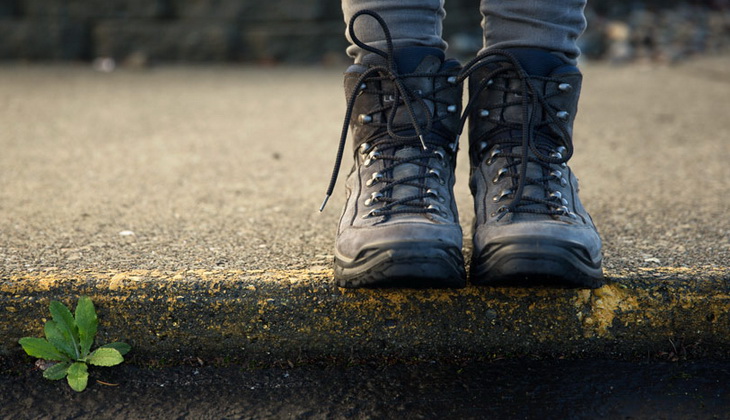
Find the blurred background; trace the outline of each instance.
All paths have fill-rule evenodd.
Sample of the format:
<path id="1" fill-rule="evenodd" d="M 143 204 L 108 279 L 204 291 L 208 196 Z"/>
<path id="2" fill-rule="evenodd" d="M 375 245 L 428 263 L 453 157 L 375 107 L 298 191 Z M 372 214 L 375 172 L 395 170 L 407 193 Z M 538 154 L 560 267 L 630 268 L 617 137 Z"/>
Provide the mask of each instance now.
<path id="1" fill-rule="evenodd" d="M 339 0 L 0 0 L 0 60 L 65 61 L 90 61 L 103 68 L 119 65 L 142 66 L 158 62 L 240 62 L 264 64 L 288 63 L 339 64 L 345 60 L 344 26 Z M 580 41 L 585 58 L 623 62 L 641 60 L 673 62 L 700 54 L 715 54 L 730 50 L 730 0 L 591 0 L 586 11 L 590 27 Z M 447 0 L 447 17 L 444 24 L 444 36 L 450 44 L 451 55 L 467 58 L 481 45 L 477 0 Z"/>

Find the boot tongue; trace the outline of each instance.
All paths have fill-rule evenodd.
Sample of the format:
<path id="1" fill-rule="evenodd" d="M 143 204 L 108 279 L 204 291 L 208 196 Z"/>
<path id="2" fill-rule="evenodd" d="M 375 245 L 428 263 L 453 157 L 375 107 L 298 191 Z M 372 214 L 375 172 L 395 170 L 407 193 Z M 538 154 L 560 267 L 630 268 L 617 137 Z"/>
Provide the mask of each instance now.
<path id="1" fill-rule="evenodd" d="M 417 176 L 424 170 L 422 166 L 410 163 L 404 163 L 394 166 L 392 169 L 392 178 L 397 180 L 412 176 Z M 424 192 L 418 187 L 402 184 L 392 188 L 391 197 L 395 199 L 404 199 L 404 198 L 416 196 Z M 422 153 L 420 149 L 415 147 L 399 148 L 394 154 L 395 156 L 401 158 L 410 158 L 418 155 Z M 394 209 L 400 208 L 402 206 L 395 206 Z"/>
<path id="2" fill-rule="evenodd" d="M 394 50 L 394 58 L 398 73 L 402 75 L 415 73 L 430 74 L 438 73 L 441 69 L 444 62 L 444 53 L 439 49 L 427 47 L 409 47 Z M 410 90 L 413 96 L 417 97 L 426 95 L 434 90 L 434 77 L 408 77 L 401 79 L 406 88 Z M 426 113 L 433 115 L 434 111 L 434 104 L 431 100 L 425 99 L 426 109 L 415 100 L 410 101 L 417 121 L 421 126 L 425 125 L 426 119 Z M 396 125 L 412 126 L 412 120 L 404 103 L 399 103 L 392 123 Z M 382 87 L 384 91 L 396 92 L 396 88 L 391 81 L 383 81 Z M 393 100 L 392 96 L 387 95 L 383 97 L 384 105 L 388 105 L 388 100 Z M 415 135 L 415 131 L 411 131 L 405 135 Z"/>
<path id="3" fill-rule="evenodd" d="M 429 47 L 404 47 L 393 50 L 393 56 L 398 72 L 402 74 L 415 72 L 421 63 L 425 58 L 430 56 L 438 59 L 439 63 L 444 61 L 445 57 L 443 51 L 437 48 Z M 366 66 L 387 66 L 387 62 L 385 58 L 377 54 L 368 54 L 363 57 L 362 64 Z"/>
<path id="4" fill-rule="evenodd" d="M 528 48 L 514 48 L 506 50 L 515 57 L 527 74 L 531 76 L 546 77 L 554 73 L 562 67 L 568 67 L 575 68 L 574 66 L 567 64 L 559 57 L 545 50 Z"/>
<path id="5" fill-rule="evenodd" d="M 578 69 L 555 55 L 545 50 L 523 48 L 508 49 L 528 75 L 536 78 L 532 80 L 534 86 L 542 92 L 544 88 L 544 82 L 537 78 L 557 76 L 566 73 L 577 73 Z M 524 210 L 531 209 L 538 211 L 546 209 L 544 204 L 531 204 L 527 197 L 542 199 L 547 199 L 550 192 L 541 185 L 525 185 L 522 200 L 519 207 Z M 558 146 L 552 139 L 553 133 L 546 127 L 533 135 L 532 142 L 542 154 L 548 154 Z M 518 155 L 522 155 L 522 148 L 519 144 L 522 138 L 522 129 L 513 129 L 501 133 L 498 137 L 501 140 L 509 139 L 512 146 L 504 145 L 500 147 L 505 151 Z M 513 123 L 522 123 L 521 95 L 512 94 L 506 99 L 518 104 L 506 108 L 502 113 L 503 118 Z M 550 170 L 537 163 L 532 162 L 523 164 L 527 166 L 526 177 L 530 179 L 540 179 L 550 175 Z M 535 219 L 544 218 L 544 215 L 523 212 L 513 216 L 523 219 Z M 512 89 L 516 90 L 520 89 L 520 80 L 512 79 L 505 82 Z M 531 158 L 537 158 L 531 150 L 527 152 Z M 512 185 L 512 193 L 516 192 L 517 185 Z M 558 178 L 552 183 L 561 182 Z M 564 172 L 561 177 L 567 177 Z M 519 166 L 514 169 L 519 171 Z"/>
<path id="6" fill-rule="evenodd" d="M 528 197 L 539 199 L 547 199 L 550 192 L 545 189 L 542 185 L 528 184 L 524 187 L 521 204 L 518 206 L 522 209 L 526 209 L 545 210 L 545 205 L 536 203 L 532 204 Z M 527 166 L 527 170 L 526 175 L 527 179 L 540 179 L 550 175 L 550 171 L 539 164 L 530 162 Z M 528 218 L 542 217 L 537 215 L 533 215 L 529 213 L 521 213 L 519 217 Z M 522 154 L 522 147 L 512 147 L 511 152 L 515 154 Z M 517 183 L 511 187 L 514 194 L 517 190 Z M 544 148 L 539 148 L 542 153 L 548 153 Z M 529 151 L 529 156 L 534 158 L 532 151 Z M 520 166 L 514 169 L 519 172 Z M 552 182 L 561 182 L 557 179 Z"/>
<path id="7" fill-rule="evenodd" d="M 418 68 L 425 58 L 430 56 L 436 58 L 439 65 L 445 60 L 444 52 L 439 49 L 431 47 L 406 47 L 394 50 L 394 60 L 398 70 L 401 74 L 406 73 L 411 73 L 416 72 Z"/>
<path id="8" fill-rule="evenodd" d="M 440 49 L 428 47 L 406 47 L 394 50 L 394 60 L 398 74 L 403 75 L 414 73 L 438 73 L 444 64 L 444 53 Z M 412 77 L 401 79 L 403 83 L 415 96 L 434 91 L 434 77 Z M 413 163 L 400 163 L 392 167 L 391 177 L 396 180 L 419 175 L 426 170 L 423 166 Z M 391 189 L 391 198 L 400 199 L 416 196 L 423 194 L 422 189 L 414 186 L 402 184 Z M 386 151 L 401 159 L 407 159 L 423 154 L 420 143 L 414 142 L 413 146 L 400 147 Z M 425 112 L 434 113 L 434 103 L 430 100 L 424 100 L 429 110 L 425 110 L 417 102 L 411 101 L 417 122 L 425 125 Z M 401 102 L 397 109 L 393 124 L 411 126 L 412 122 L 405 106 Z M 378 65 L 383 66 L 387 65 L 385 58 L 376 54 L 368 54 L 363 59 L 363 64 L 370 66 Z M 382 91 L 395 93 L 395 87 L 391 81 L 382 81 Z M 388 94 L 383 96 L 383 105 L 388 105 L 388 101 L 394 100 L 392 95 Z M 392 216 L 403 219 L 418 217 L 411 214 L 404 214 Z M 401 135 L 414 135 L 416 130 L 409 129 L 401 131 Z M 404 206 L 394 206 L 396 210 Z"/>

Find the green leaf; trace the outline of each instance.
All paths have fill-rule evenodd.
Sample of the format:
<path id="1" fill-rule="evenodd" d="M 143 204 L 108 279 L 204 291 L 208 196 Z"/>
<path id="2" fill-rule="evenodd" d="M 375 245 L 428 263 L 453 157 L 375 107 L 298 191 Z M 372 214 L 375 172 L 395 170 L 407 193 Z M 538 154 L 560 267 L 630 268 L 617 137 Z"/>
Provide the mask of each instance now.
<path id="1" fill-rule="evenodd" d="M 131 350 L 131 346 L 126 343 L 122 342 L 114 342 L 112 343 L 106 344 L 102 346 L 99 347 L 102 348 L 112 348 L 117 350 L 122 356 L 126 354 Z"/>
<path id="2" fill-rule="evenodd" d="M 75 358 L 75 353 L 73 343 L 65 340 L 64 336 L 55 321 L 49 319 L 44 326 L 44 331 L 46 339 L 61 352 L 70 358 Z"/>
<path id="3" fill-rule="evenodd" d="M 59 380 L 64 378 L 67 374 L 70 364 L 69 362 L 62 362 L 53 365 L 45 370 L 43 374 L 44 378 L 51 380 Z"/>
<path id="4" fill-rule="evenodd" d="M 100 366 L 113 366 L 122 363 L 124 360 L 120 352 L 113 348 L 99 348 L 91 354 L 87 360 L 88 363 L 93 365 Z"/>
<path id="5" fill-rule="evenodd" d="M 67 381 L 70 387 L 74 390 L 78 392 L 82 391 L 86 388 L 88 381 L 88 369 L 86 363 L 76 362 L 69 367 L 67 371 Z"/>
<path id="6" fill-rule="evenodd" d="M 68 357 L 63 355 L 59 350 L 46 340 L 41 338 L 25 337 L 19 340 L 19 343 L 28 355 L 46 360 L 61 361 L 69 361 Z"/>
<path id="7" fill-rule="evenodd" d="M 90 350 L 97 332 L 98 320 L 92 300 L 86 296 L 81 296 L 78 301 L 75 313 L 75 319 L 79 335 L 81 350 L 81 357 L 86 357 Z"/>
<path id="8" fill-rule="evenodd" d="M 78 329 L 75 321 L 71 313 L 67 307 L 58 301 L 52 301 L 50 304 L 50 310 L 53 319 L 57 324 L 65 339 L 72 344 L 75 351 L 74 357 L 77 359 L 81 357 L 79 345 L 79 340 Z"/>

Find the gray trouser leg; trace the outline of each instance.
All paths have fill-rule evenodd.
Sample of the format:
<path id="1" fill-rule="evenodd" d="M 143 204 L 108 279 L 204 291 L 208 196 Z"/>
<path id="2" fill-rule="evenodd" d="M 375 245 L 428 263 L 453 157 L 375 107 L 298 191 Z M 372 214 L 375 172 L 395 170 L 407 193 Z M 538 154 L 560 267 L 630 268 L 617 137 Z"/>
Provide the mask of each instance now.
<path id="1" fill-rule="evenodd" d="M 545 49 L 556 53 L 569 62 L 574 63 L 580 53 L 575 41 L 587 27 L 584 12 L 586 0 L 481 0 L 480 10 L 483 16 L 484 46 L 482 52 L 488 49 L 523 47 Z M 445 49 L 447 44 L 442 38 L 442 21 L 445 15 L 444 0 L 342 0 L 342 8 L 346 24 L 353 14 L 364 9 L 375 11 L 385 19 L 391 32 L 395 47 L 412 46 L 426 46 Z M 360 40 L 379 49 L 386 49 L 383 33 L 376 21 L 370 17 L 364 16 L 356 22 L 355 32 Z M 355 44 L 347 48 L 348 55 L 359 61 L 364 53 Z"/>
<path id="2" fill-rule="evenodd" d="M 345 23 L 349 23 L 351 16 L 361 10 L 371 10 L 379 14 L 386 22 L 390 31 L 395 47 L 414 46 L 436 47 L 445 50 L 447 45 L 442 38 L 442 21 L 445 15 L 444 7 L 444 0 L 342 0 L 342 6 Z M 383 32 L 375 19 L 368 16 L 363 16 L 357 19 L 355 26 L 355 33 L 362 42 L 379 49 L 386 51 L 386 45 Z M 346 36 L 352 45 L 347 50 L 347 54 L 358 62 L 362 59 L 363 51 L 353 43 L 346 30 Z"/>
<path id="3" fill-rule="evenodd" d="M 480 9 L 483 17 L 482 22 L 484 37 L 484 46 L 480 53 L 490 49 L 523 47 L 544 49 L 555 53 L 568 62 L 574 64 L 580 53 L 576 41 L 586 28 L 586 20 L 584 14 L 586 0 L 481 0 Z"/>

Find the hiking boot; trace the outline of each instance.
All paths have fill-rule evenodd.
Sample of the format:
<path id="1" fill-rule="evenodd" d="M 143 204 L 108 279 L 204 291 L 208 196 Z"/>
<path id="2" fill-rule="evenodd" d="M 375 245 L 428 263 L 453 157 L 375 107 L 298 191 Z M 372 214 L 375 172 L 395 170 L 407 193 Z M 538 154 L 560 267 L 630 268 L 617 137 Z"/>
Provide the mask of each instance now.
<path id="1" fill-rule="evenodd" d="M 470 273 L 471 283 L 479 285 L 554 285 L 570 287 L 599 287 L 602 283 L 601 239 L 591 219 L 578 198 L 578 181 L 567 163 L 573 153 L 572 128 L 577 109 L 582 77 L 577 68 L 544 51 L 527 49 L 490 52 L 469 64 L 469 87 L 470 101 L 468 107 L 471 169 L 470 184 L 475 204 L 474 247 Z"/>
<path id="2" fill-rule="evenodd" d="M 346 182 L 346 203 L 339 223 L 335 246 L 334 272 L 336 281 L 342 287 L 383 286 L 428 287 L 462 287 L 465 283 L 465 272 L 462 254 L 462 233 L 453 194 L 455 160 L 458 141 L 455 134 L 460 118 L 462 89 L 455 79 L 461 68 L 456 60 L 445 60 L 442 50 L 425 47 L 412 47 L 365 55 L 361 64 L 356 64 L 347 69 L 345 76 L 345 92 L 349 95 L 346 121 L 352 134 L 354 145 L 354 164 Z M 347 131 L 347 125 L 343 129 L 342 148 Z M 339 161 L 335 166 L 335 178 Z"/>

